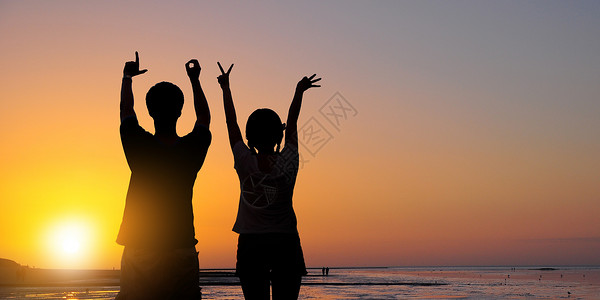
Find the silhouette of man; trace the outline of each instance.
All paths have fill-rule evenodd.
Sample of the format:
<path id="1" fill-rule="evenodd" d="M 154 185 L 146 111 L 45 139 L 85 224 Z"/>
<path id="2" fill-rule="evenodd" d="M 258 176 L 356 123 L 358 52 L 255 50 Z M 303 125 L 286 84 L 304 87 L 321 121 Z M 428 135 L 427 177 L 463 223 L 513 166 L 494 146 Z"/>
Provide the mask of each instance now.
<path id="1" fill-rule="evenodd" d="M 124 248 L 121 264 L 121 290 L 115 299 L 200 299 L 198 256 L 195 247 L 197 243 L 193 223 L 192 196 L 194 183 L 205 158 L 211 139 L 209 128 L 210 114 L 207 102 L 199 81 L 200 66 L 197 60 L 190 60 L 186 65 L 186 70 L 192 86 L 197 120 L 192 131 L 183 137 L 177 136 L 176 123 L 181 114 L 184 101 L 183 93 L 176 85 L 166 82 L 159 82 L 149 90 L 146 96 L 146 103 L 150 116 L 154 119 L 155 133 L 151 134 L 139 125 L 134 109 L 134 99 L 132 89 L 132 78 L 148 71 L 139 69 L 139 57 L 136 51 L 136 59 L 125 64 L 122 81 L 120 110 L 121 122 L 120 131 L 123 148 L 131 173 L 123 217 L 117 240 Z"/>

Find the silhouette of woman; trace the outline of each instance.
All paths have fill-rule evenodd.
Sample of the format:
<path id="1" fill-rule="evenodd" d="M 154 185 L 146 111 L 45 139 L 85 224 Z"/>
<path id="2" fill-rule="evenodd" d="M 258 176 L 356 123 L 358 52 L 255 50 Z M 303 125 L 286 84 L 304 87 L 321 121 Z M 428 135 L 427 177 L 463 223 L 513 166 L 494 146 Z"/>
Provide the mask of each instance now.
<path id="1" fill-rule="evenodd" d="M 234 64 L 225 72 L 218 62 L 221 73 L 218 80 L 223 92 L 223 100 L 230 143 L 234 156 L 234 165 L 240 181 L 241 192 L 237 217 L 233 230 L 239 234 L 236 269 L 246 299 L 269 299 L 271 284 L 273 299 L 298 299 L 302 276 L 307 273 L 297 228 L 297 222 L 292 203 L 292 196 L 299 164 L 297 122 L 301 106 L 303 93 L 310 88 L 320 86 L 314 84 L 322 78 L 313 79 L 316 75 L 304 77 L 298 82 L 288 115 L 287 128 L 274 111 L 264 108 L 255 110 L 248 119 L 246 129 L 247 147 L 244 143 L 237 120 L 228 77 Z M 280 152 L 280 148 L 285 132 L 285 145 Z"/>

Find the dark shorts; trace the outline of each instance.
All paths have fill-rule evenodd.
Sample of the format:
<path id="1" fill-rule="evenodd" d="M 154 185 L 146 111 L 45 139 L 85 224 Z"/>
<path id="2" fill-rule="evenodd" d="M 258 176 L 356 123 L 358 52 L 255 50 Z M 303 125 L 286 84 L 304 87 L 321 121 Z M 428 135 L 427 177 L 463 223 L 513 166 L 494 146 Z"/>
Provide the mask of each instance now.
<path id="1" fill-rule="evenodd" d="M 272 276 L 298 275 L 302 276 L 307 274 L 304 258 L 298 234 L 276 233 L 267 233 L 265 234 L 240 234 L 238 241 L 236 272 L 238 276 L 254 276 L 258 274 L 269 274 Z"/>
<path id="2" fill-rule="evenodd" d="M 135 300 L 140 299 L 147 300 L 158 299 L 162 300 L 167 299 L 201 299 L 199 283 L 199 268 L 197 252 L 194 247 L 179 249 L 166 250 L 138 249 L 129 247 L 125 247 L 122 258 L 121 265 L 121 288 L 116 300 Z"/>

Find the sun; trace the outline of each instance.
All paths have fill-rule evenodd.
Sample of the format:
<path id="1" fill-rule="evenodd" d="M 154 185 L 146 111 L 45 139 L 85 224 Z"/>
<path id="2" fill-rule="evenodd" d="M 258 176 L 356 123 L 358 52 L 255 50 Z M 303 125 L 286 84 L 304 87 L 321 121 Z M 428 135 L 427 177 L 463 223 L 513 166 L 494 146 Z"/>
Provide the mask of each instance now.
<path id="1" fill-rule="evenodd" d="M 89 248 L 90 238 L 90 231 L 84 222 L 79 222 L 69 221 L 67 222 L 62 222 L 58 224 L 52 229 L 49 237 L 49 241 L 54 249 L 54 253 L 55 258 L 64 261 L 75 261 L 82 257 Z"/>
<path id="2" fill-rule="evenodd" d="M 88 216 L 80 213 L 79 215 L 61 216 L 48 223 L 44 229 L 45 251 L 43 251 L 47 264 L 53 268 L 62 269 L 80 269 L 85 267 L 95 260 L 98 254 L 99 235 L 93 219 Z"/>
<path id="3" fill-rule="evenodd" d="M 78 253 L 80 249 L 81 243 L 77 238 L 73 237 L 68 237 L 70 238 L 65 238 L 62 242 L 61 240 L 62 249 L 65 253 L 70 254 L 74 254 Z"/>
<path id="4" fill-rule="evenodd" d="M 85 237 L 84 230 L 79 226 L 72 224 L 66 224 L 62 226 L 57 228 L 55 239 L 55 245 L 62 253 L 66 254 L 71 255 L 79 253 L 81 249 L 82 241 Z"/>

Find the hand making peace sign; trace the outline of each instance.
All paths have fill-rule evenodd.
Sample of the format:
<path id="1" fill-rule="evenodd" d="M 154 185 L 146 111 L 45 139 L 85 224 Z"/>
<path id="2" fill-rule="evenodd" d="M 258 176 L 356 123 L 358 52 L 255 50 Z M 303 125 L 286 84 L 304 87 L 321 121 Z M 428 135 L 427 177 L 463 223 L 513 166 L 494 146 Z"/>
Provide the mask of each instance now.
<path id="1" fill-rule="evenodd" d="M 229 88 L 229 75 L 233 67 L 233 64 L 231 64 L 231 65 L 227 71 L 226 73 L 219 62 L 217 62 L 218 65 L 221 72 L 221 76 L 220 74 L 217 78 L 220 85 L 222 89 Z"/>

